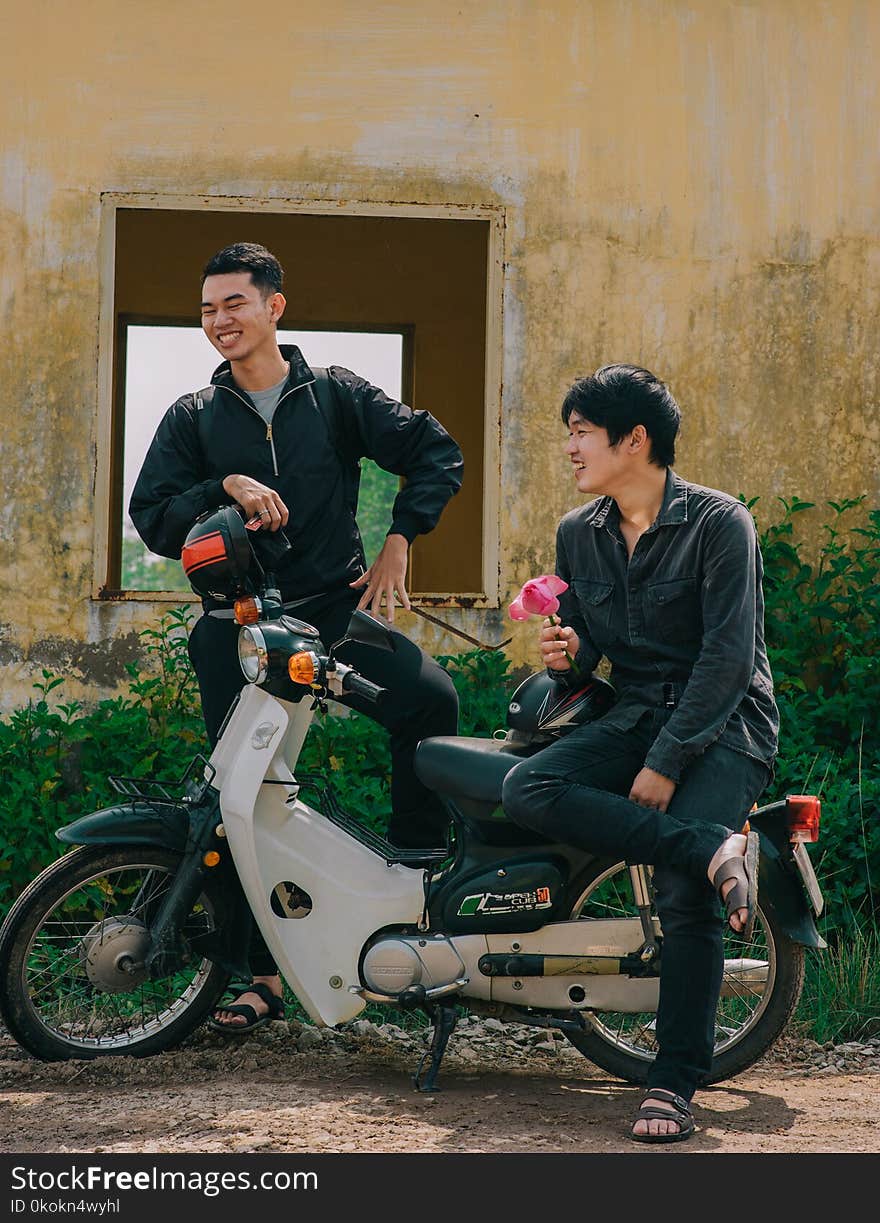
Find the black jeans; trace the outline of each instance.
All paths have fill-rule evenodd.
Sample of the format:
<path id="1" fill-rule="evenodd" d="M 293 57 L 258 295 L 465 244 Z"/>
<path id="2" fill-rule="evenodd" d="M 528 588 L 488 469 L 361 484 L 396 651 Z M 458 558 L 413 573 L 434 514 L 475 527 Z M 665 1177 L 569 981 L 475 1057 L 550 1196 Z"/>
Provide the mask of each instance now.
<path id="1" fill-rule="evenodd" d="M 715 743 L 690 764 L 665 813 L 639 806 L 625 797 L 644 763 L 647 751 L 669 714 L 646 712 L 634 728 L 624 731 L 598 721 L 584 726 L 518 765 L 505 779 L 503 809 L 513 821 L 550 837 L 600 854 L 654 866 L 654 887 L 663 936 L 659 1006 L 656 1031 L 659 1052 L 649 1072 L 648 1085 L 673 1091 L 688 1100 L 710 1070 L 714 1043 L 714 1024 L 723 971 L 723 934 L 716 893 L 707 876 L 708 863 L 730 831 L 741 829 L 751 806 L 769 780 L 770 770 L 761 762 Z"/>
<path id="2" fill-rule="evenodd" d="M 377 685 L 388 689 L 388 697 L 378 706 L 354 695 L 345 697 L 344 703 L 381 724 L 389 731 L 392 768 L 391 803 L 388 836 L 394 845 L 417 848 L 432 847 L 444 844 L 448 816 L 438 798 L 419 781 L 414 772 L 414 754 L 419 741 L 429 736 L 457 734 L 458 698 L 448 673 L 399 631 L 392 629 L 397 644 L 394 652 L 350 642 L 340 650 L 339 657 Z M 198 677 L 204 722 L 213 748 L 230 705 L 245 683 L 237 658 L 238 626 L 233 620 L 204 615 L 196 623 L 189 639 L 189 654 Z M 325 648 L 343 637 L 358 596 L 347 595 L 326 606 L 296 608 L 292 613 L 318 628 Z M 250 963 L 256 975 L 273 975 L 276 969 L 255 926 Z"/>

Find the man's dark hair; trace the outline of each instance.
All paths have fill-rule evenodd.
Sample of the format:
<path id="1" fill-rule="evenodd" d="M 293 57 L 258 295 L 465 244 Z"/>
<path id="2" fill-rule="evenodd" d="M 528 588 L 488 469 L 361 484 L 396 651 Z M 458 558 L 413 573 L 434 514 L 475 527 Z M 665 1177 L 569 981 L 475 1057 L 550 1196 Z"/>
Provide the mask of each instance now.
<path id="1" fill-rule="evenodd" d="M 612 364 L 601 367 L 595 374 L 576 380 L 567 393 L 562 406 L 562 419 L 567 425 L 573 412 L 591 423 L 607 430 L 610 444 L 615 446 L 639 424 L 644 426 L 650 440 L 650 462 L 661 467 L 671 466 L 675 457 L 675 439 L 680 427 L 681 412 L 674 398 L 664 383 L 648 370 L 631 364 Z"/>
<path id="2" fill-rule="evenodd" d="M 283 281 L 283 270 L 277 258 L 261 245 L 253 243 L 235 243 L 218 252 L 208 261 L 202 273 L 202 285 L 208 276 L 240 272 L 250 273 L 253 284 L 257 287 L 264 299 L 273 293 L 281 292 Z"/>

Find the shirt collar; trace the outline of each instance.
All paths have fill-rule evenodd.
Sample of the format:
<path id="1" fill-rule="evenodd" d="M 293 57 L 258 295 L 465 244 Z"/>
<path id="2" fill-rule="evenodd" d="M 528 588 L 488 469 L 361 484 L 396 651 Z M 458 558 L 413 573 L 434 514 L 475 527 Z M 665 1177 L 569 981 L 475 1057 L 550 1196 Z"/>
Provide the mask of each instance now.
<path id="1" fill-rule="evenodd" d="M 661 525 L 678 525 L 688 521 L 687 483 L 668 467 L 663 498 L 660 510 L 654 522 L 648 530 L 653 531 Z M 615 534 L 619 526 L 619 509 L 613 498 L 607 496 L 602 498 L 596 513 L 591 520 L 591 525 L 598 529 L 606 527 Z"/>
<path id="2" fill-rule="evenodd" d="M 298 389 L 302 386 L 314 382 L 315 378 L 300 349 L 295 345 L 280 345 L 279 349 L 283 358 L 289 362 L 290 366 L 289 374 L 286 381 L 292 389 Z M 229 361 L 225 361 L 216 368 L 211 379 L 212 384 L 223 386 L 235 386 Z"/>
<path id="3" fill-rule="evenodd" d="M 688 522 L 688 504 L 687 483 L 669 467 L 667 471 L 665 489 L 660 511 L 651 529 L 663 525 L 676 525 Z"/>

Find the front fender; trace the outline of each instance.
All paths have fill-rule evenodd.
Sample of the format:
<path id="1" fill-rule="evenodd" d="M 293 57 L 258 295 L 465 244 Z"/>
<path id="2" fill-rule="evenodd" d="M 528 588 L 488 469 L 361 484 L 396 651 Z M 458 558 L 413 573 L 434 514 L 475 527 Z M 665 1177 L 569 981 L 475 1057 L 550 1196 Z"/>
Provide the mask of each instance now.
<path id="1" fill-rule="evenodd" d="M 794 941 L 820 950 L 828 946 L 818 932 L 810 905 L 796 870 L 786 862 L 790 852 L 787 836 L 768 818 L 765 822 L 753 814 L 750 818 L 750 825 L 758 832 L 760 841 L 759 878 L 758 894 L 761 907 L 776 918 L 784 933 Z"/>
<path id="2" fill-rule="evenodd" d="M 179 804 L 154 802 L 148 805 L 141 801 L 132 803 L 123 803 L 103 809 L 80 818 L 56 831 L 55 837 L 67 845 L 100 845 L 149 844 L 182 851 L 186 848 L 189 825 L 189 815 L 185 806 Z"/>

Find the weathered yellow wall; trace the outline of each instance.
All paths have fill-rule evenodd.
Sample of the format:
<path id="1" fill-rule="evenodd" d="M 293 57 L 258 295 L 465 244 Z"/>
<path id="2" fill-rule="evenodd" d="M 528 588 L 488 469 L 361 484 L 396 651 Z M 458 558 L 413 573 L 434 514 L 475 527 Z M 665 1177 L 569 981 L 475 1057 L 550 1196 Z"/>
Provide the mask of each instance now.
<path id="1" fill-rule="evenodd" d="M 75 5 L 34 0 L 4 7 L 0 104 L 0 265 L 2 444 L 0 539 L 6 596 L 0 634 L 4 707 L 19 700 L 39 666 L 69 667 L 90 696 L 112 687 L 155 605 L 93 603 L 93 510 L 97 435 L 100 193 L 115 192 L 494 205 L 506 209 L 503 349 L 501 570 L 503 595 L 550 564 L 555 521 L 574 501 L 556 412 L 569 380 L 611 359 L 642 362 L 666 378 L 686 412 L 678 469 L 698 481 L 762 497 L 767 515 L 776 494 L 818 498 L 878 493 L 878 322 L 880 318 L 879 6 L 875 0 L 458 0 L 331 0 L 268 8 L 219 0 L 81 1 Z M 449 612 L 450 619 L 491 640 L 509 632 L 503 613 Z M 514 629 L 521 658 L 532 635 L 528 626 Z M 428 636 L 428 645 L 455 650 L 454 638 Z"/>

